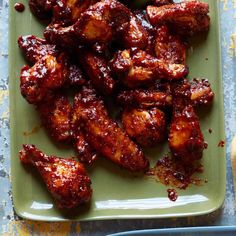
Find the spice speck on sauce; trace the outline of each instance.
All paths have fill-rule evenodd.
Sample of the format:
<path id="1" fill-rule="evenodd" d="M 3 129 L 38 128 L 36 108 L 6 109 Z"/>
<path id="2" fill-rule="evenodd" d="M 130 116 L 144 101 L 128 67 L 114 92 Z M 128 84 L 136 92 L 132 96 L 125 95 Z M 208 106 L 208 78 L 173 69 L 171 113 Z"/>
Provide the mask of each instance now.
<path id="1" fill-rule="evenodd" d="M 212 132 L 212 129 L 210 128 L 209 127 L 208 131 L 211 135 Z"/>
<path id="2" fill-rule="evenodd" d="M 225 145 L 225 141 L 221 140 L 218 144 L 218 147 L 224 147 Z"/>
<path id="3" fill-rule="evenodd" d="M 14 6 L 15 10 L 19 12 L 23 12 L 25 9 L 25 8 L 24 4 L 20 3 L 16 3 Z"/>
<path id="4" fill-rule="evenodd" d="M 169 189 L 167 190 L 168 194 L 168 198 L 172 201 L 176 201 L 178 197 L 178 195 L 175 189 Z"/>

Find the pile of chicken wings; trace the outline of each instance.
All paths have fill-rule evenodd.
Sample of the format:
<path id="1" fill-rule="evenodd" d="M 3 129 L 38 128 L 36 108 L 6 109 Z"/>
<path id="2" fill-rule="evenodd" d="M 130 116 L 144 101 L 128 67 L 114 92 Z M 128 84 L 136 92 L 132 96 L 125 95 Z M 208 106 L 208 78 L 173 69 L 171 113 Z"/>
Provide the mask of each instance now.
<path id="1" fill-rule="evenodd" d="M 151 147 L 168 140 L 169 146 L 172 156 L 185 162 L 191 162 L 201 159 L 204 147 L 204 139 L 195 110 L 197 106 L 207 105 L 212 102 L 214 94 L 207 79 L 195 79 L 190 82 L 187 78 L 189 70 L 186 62 L 188 43 L 189 38 L 199 33 L 208 31 L 210 23 L 208 4 L 197 1 L 184 1 L 180 3 L 175 3 L 171 0 L 151 0 L 137 6 L 134 1 L 102 0 L 29 0 L 30 9 L 39 19 L 49 23 L 44 32 L 44 39 L 32 35 L 22 36 L 18 39 L 18 44 L 29 63 L 21 68 L 20 85 L 21 94 L 27 102 L 35 106 L 48 133 L 54 141 L 72 144 L 76 151 L 79 162 L 74 160 L 45 155 L 33 145 L 24 145 L 19 157 L 23 163 L 30 164 L 36 167 L 40 173 L 59 208 L 73 208 L 83 203 L 90 201 L 92 194 L 91 181 L 84 167 L 91 165 L 99 156 L 103 157 L 132 172 L 146 172 L 149 168 L 149 161 L 141 148 L 146 147 Z M 118 120 L 112 119 L 106 105 L 108 101 L 117 104 L 122 110 Z"/>

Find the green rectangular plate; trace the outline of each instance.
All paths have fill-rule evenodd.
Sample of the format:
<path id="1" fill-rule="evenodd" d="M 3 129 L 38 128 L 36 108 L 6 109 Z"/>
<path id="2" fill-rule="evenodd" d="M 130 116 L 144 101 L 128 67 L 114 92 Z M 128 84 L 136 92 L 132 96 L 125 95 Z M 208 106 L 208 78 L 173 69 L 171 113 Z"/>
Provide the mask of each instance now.
<path id="1" fill-rule="evenodd" d="M 219 38 L 218 1 L 212 0 L 205 1 L 210 4 L 210 11 L 211 23 L 210 32 L 204 36 L 197 36 L 192 42 L 192 46 L 189 51 L 188 62 L 191 72 L 189 77 L 205 77 L 209 79 L 216 96 L 213 104 L 210 108 L 202 109 L 199 112 L 202 130 L 209 145 L 208 149 L 204 151 L 202 162 L 205 168 L 204 173 L 199 177 L 209 181 L 202 186 L 191 186 L 186 190 L 178 191 L 179 196 L 176 202 L 170 201 L 167 196 L 167 187 L 147 177 L 135 177 L 126 171 L 103 159 L 96 162 L 93 168 L 89 170 L 93 185 L 94 193 L 90 206 L 83 207 L 75 212 L 68 213 L 59 211 L 53 204 L 52 200 L 39 176 L 32 170 L 26 169 L 19 161 L 18 153 L 24 143 L 34 144 L 46 153 L 61 156 L 69 156 L 73 154 L 73 150 L 64 148 L 52 142 L 42 127 L 38 132 L 34 132 L 30 135 L 24 135 L 23 132 L 29 132 L 41 124 L 34 107 L 30 105 L 22 98 L 19 88 L 19 79 L 20 69 L 26 62 L 17 45 L 17 38 L 21 35 L 33 34 L 41 36 L 44 27 L 30 12 L 28 6 L 28 0 L 21 0 L 27 8 L 23 13 L 16 12 L 13 6 L 16 1 L 10 1 L 10 75 L 10 121 L 11 129 L 11 170 L 14 206 L 16 213 L 23 218 L 48 221 L 71 220 L 87 220 L 133 218 L 155 218 L 189 216 L 209 213 L 220 207 L 224 201 L 226 180 L 225 149 L 217 146 L 220 140 L 224 139 L 223 95 L 221 73 L 221 56 Z M 153 164 L 168 151 L 167 143 L 147 152 Z M 208 127 L 213 130 L 212 135 L 208 131 Z"/>

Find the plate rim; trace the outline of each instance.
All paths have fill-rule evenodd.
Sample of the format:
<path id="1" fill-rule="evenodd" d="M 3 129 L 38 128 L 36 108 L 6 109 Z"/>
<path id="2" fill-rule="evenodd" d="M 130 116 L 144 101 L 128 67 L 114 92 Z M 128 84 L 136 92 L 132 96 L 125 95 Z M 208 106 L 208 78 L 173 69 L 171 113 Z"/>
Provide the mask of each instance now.
<path id="1" fill-rule="evenodd" d="M 199 211 L 190 213 L 186 213 L 160 214 L 150 214 L 144 215 L 138 214 L 134 214 L 102 216 L 98 216 L 84 217 L 80 219 L 76 219 L 64 218 L 61 214 L 58 218 L 50 216 L 29 214 L 22 209 L 23 207 L 18 205 L 16 202 L 16 176 L 13 174 L 15 167 L 13 160 L 13 153 L 15 152 L 13 147 L 15 142 L 14 133 L 15 128 L 14 119 L 11 118 L 14 113 L 13 108 L 14 106 L 12 93 L 9 93 L 9 97 L 10 129 L 10 156 L 11 162 L 10 167 L 10 171 L 12 190 L 12 197 L 13 207 L 16 214 L 22 218 L 32 220 L 52 222 L 75 221 L 113 220 L 118 219 L 163 219 L 173 217 L 182 218 L 192 216 L 206 215 L 211 213 L 219 209 L 223 204 L 225 199 L 226 187 L 226 149 L 224 146 L 222 149 L 225 159 L 224 157 L 222 172 L 222 176 L 224 176 L 221 190 L 216 202 L 213 207 L 210 207 L 206 210 Z M 216 7 L 217 10 L 216 14 L 217 36 L 217 44 L 220 46 L 216 49 L 219 51 L 219 56 L 218 60 L 220 65 L 217 69 L 219 73 L 219 87 L 222 92 L 222 95 L 218 97 L 218 101 L 223 111 L 220 114 L 220 118 L 222 122 L 222 137 L 225 141 L 225 133 L 224 100 L 223 75 L 222 74 L 222 57 L 221 38 L 220 15 L 220 0 L 216 0 Z M 13 68 L 14 54 L 13 49 L 14 35 L 12 31 L 14 25 L 12 20 L 15 11 L 13 6 L 14 6 L 15 1 L 9 1 L 9 37 L 8 48 L 9 56 L 8 60 L 9 82 L 9 91 L 12 91 L 13 83 L 14 74 L 12 68 Z"/>

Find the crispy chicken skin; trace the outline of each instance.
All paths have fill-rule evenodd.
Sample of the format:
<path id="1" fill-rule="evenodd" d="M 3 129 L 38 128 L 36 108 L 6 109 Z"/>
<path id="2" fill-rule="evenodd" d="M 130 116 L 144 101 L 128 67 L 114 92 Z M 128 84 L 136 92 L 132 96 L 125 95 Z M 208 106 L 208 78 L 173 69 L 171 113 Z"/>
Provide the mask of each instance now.
<path id="1" fill-rule="evenodd" d="M 186 64 L 186 46 L 178 36 L 171 35 L 167 26 L 162 26 L 157 29 L 157 31 L 154 44 L 155 54 L 157 58 L 158 59 L 163 60 L 169 63 L 176 64 Z"/>
<path id="2" fill-rule="evenodd" d="M 119 51 L 114 57 L 111 62 L 111 67 L 114 73 L 118 75 L 118 76 L 127 87 L 132 88 L 138 87 L 144 85 L 145 85 L 158 79 L 177 80 L 182 78 L 188 74 L 188 68 L 186 65 L 178 64 L 171 64 L 166 62 L 162 60 L 158 60 L 158 59 L 148 54 L 144 51 L 138 50 L 139 51 L 125 50 L 123 51 Z"/>
<path id="3" fill-rule="evenodd" d="M 42 177 L 58 208 L 62 208 L 69 209 L 74 208 L 82 204 L 90 201 L 92 194 L 91 181 L 84 168 L 82 164 L 74 160 L 70 159 L 59 158 L 55 156 L 48 156 L 44 154 L 40 151 L 33 145 L 23 145 L 23 150 L 20 151 L 20 159 L 22 163 L 36 167 Z"/>
<path id="4" fill-rule="evenodd" d="M 131 171 L 139 171 L 143 172 L 147 170 L 149 166 L 149 161 L 144 155 L 140 148 L 132 141 L 130 139 L 126 133 L 120 128 L 116 122 L 110 119 L 104 106 L 103 101 L 99 98 L 94 89 L 87 86 L 82 89 L 75 97 L 74 101 L 74 105 L 73 120 L 76 121 L 76 120 L 83 124 L 82 128 L 84 132 L 86 139 L 91 146 L 100 154 L 114 162 L 119 165 Z"/>
<path id="5" fill-rule="evenodd" d="M 196 106 L 201 105 L 206 105 L 211 104 L 214 98 L 214 92 L 213 92 L 209 82 L 207 79 L 193 79 L 193 81 L 191 83 L 191 100 L 192 100 L 194 105 Z"/>
<path id="6" fill-rule="evenodd" d="M 66 46 L 68 42 L 69 42 L 75 46 L 79 42 L 87 44 L 98 43 L 110 43 L 111 40 L 115 40 L 123 46 L 126 47 L 132 47 L 145 48 L 147 44 L 147 32 L 139 21 L 131 11 L 125 6 L 119 2 L 115 0 L 103 0 L 91 6 L 85 11 L 81 15 L 79 19 L 72 25 L 68 27 L 62 27 L 57 24 L 48 26 L 44 34 L 46 39 L 57 44 Z"/>
<path id="7" fill-rule="evenodd" d="M 55 141 L 62 142 L 67 142 L 71 141 L 72 135 L 70 122 L 71 114 L 71 108 L 72 110 L 70 103 L 68 99 L 65 95 L 59 94 L 57 94 L 53 96 L 48 100 L 44 102 L 37 104 L 37 109 L 40 115 L 42 122 L 42 123 L 47 130 L 50 135 Z"/>
<path id="8" fill-rule="evenodd" d="M 94 87 L 99 91 L 104 94 L 112 94 L 115 88 L 115 81 L 112 77 L 111 71 L 109 66 L 106 60 L 100 55 L 87 51 L 83 51 L 79 60 L 84 70 L 90 79 Z"/>
<path id="9" fill-rule="evenodd" d="M 149 110 L 133 108 L 131 109 L 125 109 L 123 113 L 122 114 L 122 123 L 125 130 L 129 136 L 131 138 L 137 142 L 139 144 L 144 147 L 149 147 L 154 146 L 158 143 L 162 141 L 163 141 L 166 136 L 166 124 L 165 115 L 162 111 L 157 108 L 153 108 Z"/>
<path id="10" fill-rule="evenodd" d="M 191 103 L 192 103 L 190 99 L 191 94 L 190 89 L 190 84 L 183 80 L 180 84 L 173 86 L 173 97 L 174 95 L 173 104 L 173 114 L 171 123 L 170 128 L 168 142 L 169 140 L 169 146 L 173 156 L 187 162 L 197 160 L 201 158 L 203 153 L 204 145 L 204 139 L 203 135 L 201 131 L 199 120 L 195 113 L 194 108 Z"/>
<path id="11" fill-rule="evenodd" d="M 184 2 L 166 5 L 160 7 L 154 6 L 147 6 L 147 14 L 152 25 L 160 25 L 167 24 L 171 29 L 180 34 L 184 36 L 190 36 L 197 32 L 206 31 L 209 29 L 210 19 L 208 15 L 209 9 L 209 4 L 197 1 L 184 1 Z"/>
<path id="12" fill-rule="evenodd" d="M 127 107 L 134 107 L 145 108 L 158 107 L 160 108 L 165 107 L 172 106 L 172 95 L 168 93 L 159 91 L 158 90 L 140 89 L 134 89 L 136 90 L 125 91 L 121 92 L 117 97 L 117 100 L 120 105 Z"/>

